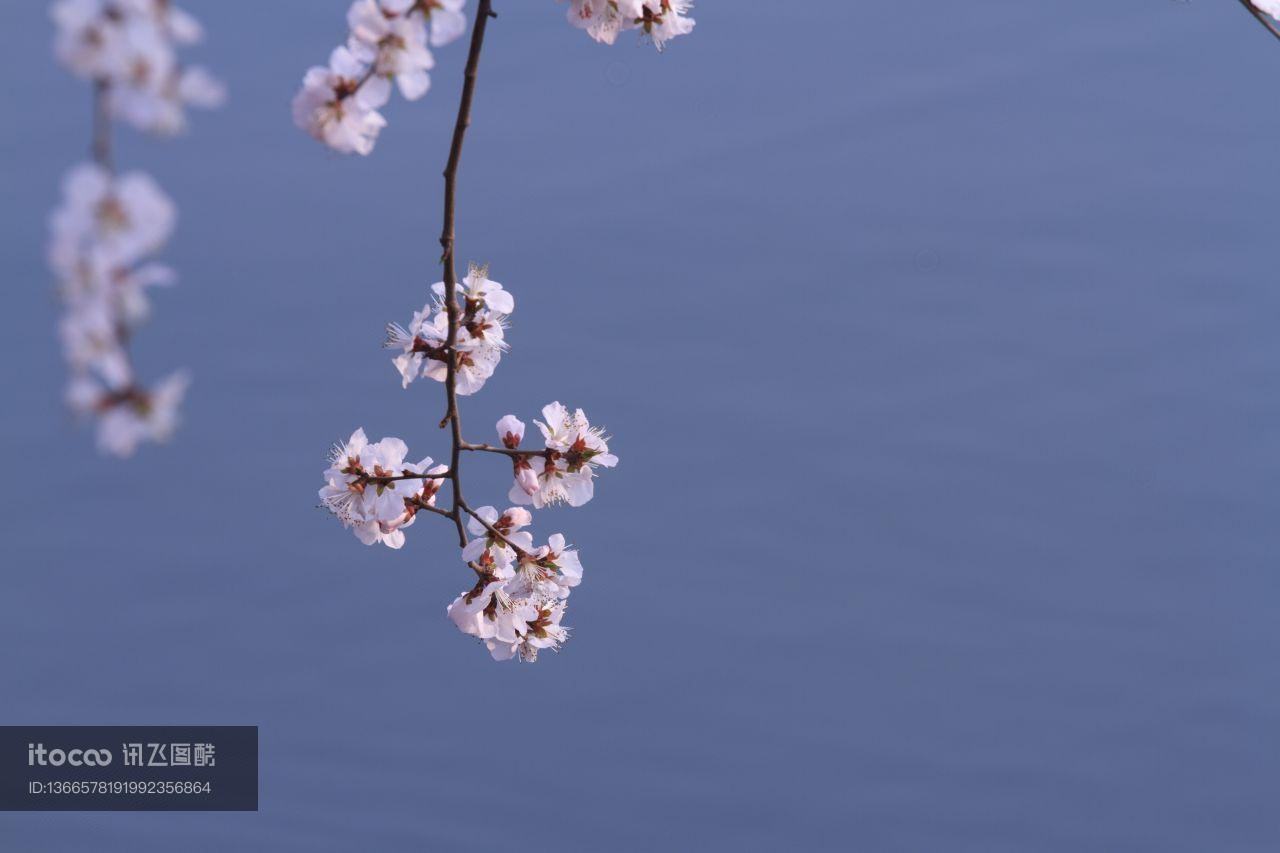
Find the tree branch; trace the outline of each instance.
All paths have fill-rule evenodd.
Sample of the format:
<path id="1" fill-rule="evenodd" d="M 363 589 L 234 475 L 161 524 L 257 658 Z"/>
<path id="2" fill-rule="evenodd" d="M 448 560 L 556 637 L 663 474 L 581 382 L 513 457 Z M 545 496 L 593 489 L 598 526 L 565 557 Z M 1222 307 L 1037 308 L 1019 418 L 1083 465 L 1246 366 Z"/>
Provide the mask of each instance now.
<path id="1" fill-rule="evenodd" d="M 424 473 L 420 474 L 412 473 L 391 476 L 359 475 L 355 482 L 371 483 L 377 485 L 384 485 L 398 481 L 417 479 L 446 479 L 450 478 L 450 471 L 438 473 Z"/>
<path id="2" fill-rule="evenodd" d="M 457 282 L 454 253 L 457 174 L 475 92 L 479 61 L 488 20 L 493 16 L 491 0 L 480 0 L 476 12 L 464 76 L 464 83 L 447 163 L 443 175 L 445 182 L 443 223 L 440 240 L 444 272 L 445 298 L 448 323 L 447 347 L 449 351 L 446 377 L 447 411 L 439 427 L 450 426 L 452 435 L 450 473 L 453 501 L 451 514 L 458 532 L 460 546 L 465 547 L 467 538 L 462 518 L 463 500 L 459 468 L 460 453 L 463 445 L 456 390 L 457 364 L 456 344 L 460 321 L 456 296 Z"/>
<path id="3" fill-rule="evenodd" d="M 109 106 L 110 80 L 103 78 L 96 78 L 93 83 L 91 156 L 94 162 L 114 177 L 115 173 L 112 139 L 112 124 Z M 128 387 L 115 391 L 116 403 L 146 398 L 145 392 L 137 386 L 137 378 L 130 346 L 132 331 L 124 320 L 122 309 L 113 329 L 129 372 Z"/>
<path id="4" fill-rule="evenodd" d="M 505 455 L 515 459 L 525 459 L 542 456 L 556 452 L 548 449 L 536 450 L 524 450 L 495 447 L 487 444 L 475 444 L 467 442 L 463 444 L 461 449 L 468 451 L 486 452 Z"/>

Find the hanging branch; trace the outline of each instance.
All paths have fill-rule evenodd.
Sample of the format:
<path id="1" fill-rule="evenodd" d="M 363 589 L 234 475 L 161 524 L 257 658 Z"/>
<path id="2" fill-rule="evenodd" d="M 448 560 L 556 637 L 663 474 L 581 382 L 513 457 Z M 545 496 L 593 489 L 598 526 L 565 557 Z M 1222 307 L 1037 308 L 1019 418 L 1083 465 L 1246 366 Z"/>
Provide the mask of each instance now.
<path id="1" fill-rule="evenodd" d="M 577 553 L 558 532 L 538 546 L 525 528 L 533 522 L 526 505 L 539 509 L 561 504 L 580 506 L 593 498 L 596 469 L 617 465 L 602 429 L 592 426 L 582 409 L 570 410 L 555 401 L 542 409 L 542 449 L 521 449 L 526 424 L 509 414 L 495 425 L 501 447 L 464 440 L 458 398 L 479 392 L 507 350 L 505 331 L 516 302 L 502 285 L 488 277 L 488 266 L 470 265 L 466 277 L 459 278 L 456 261 L 456 213 L 458 172 L 475 96 L 479 64 L 489 20 L 496 17 L 491 0 L 478 0 L 459 104 L 446 166 L 440 257 L 443 280 L 432 287 L 433 297 L 406 327 L 389 324 L 385 346 L 399 353 L 392 358 L 405 387 L 421 377 L 444 383 L 446 406 L 438 428 L 450 430 L 449 463 L 407 462 L 407 444 L 392 436 L 371 443 L 361 428 L 333 450 L 319 499 L 364 543 L 403 547 L 406 530 L 423 510 L 448 518 L 455 528 L 463 562 L 476 574 L 475 585 L 448 605 L 448 616 L 461 631 L 482 641 L 495 659 L 535 660 L 540 649 L 558 649 L 569 633 L 560 623 L 571 589 L 579 584 L 583 572 Z M 428 90 L 427 70 L 435 65 L 427 44 L 437 48 L 465 33 L 461 0 L 419 0 L 411 5 L 385 0 L 355 0 L 348 13 L 349 40 L 332 52 L 328 66 L 310 68 L 293 103 L 296 124 L 336 151 L 368 155 L 387 122 L 379 111 L 390 99 L 393 81 L 406 99 L 415 100 Z M 569 20 L 599 41 L 610 42 L 623 30 L 639 30 L 660 49 L 672 37 L 691 31 L 690 0 L 569 0 Z M 463 450 L 492 454 L 511 466 L 514 480 L 507 498 L 516 505 L 500 512 L 493 506 L 471 507 L 462 488 Z M 445 480 L 452 491 L 448 510 L 434 505 Z"/>
<path id="2" fill-rule="evenodd" d="M 58 330 L 72 375 L 66 401 L 76 413 L 96 420 L 98 446 L 105 452 L 128 457 L 142 442 L 166 440 L 174 431 L 188 378 L 180 371 L 147 386 L 138 379 L 130 352 L 131 337 L 149 313 L 149 288 L 174 281 L 174 271 L 148 259 L 166 243 L 175 223 L 174 205 L 152 178 L 140 172 L 116 174 L 112 141 L 113 122 L 119 120 L 156 135 L 172 135 L 185 127 L 185 106 L 217 106 L 225 96 L 221 85 L 200 67 L 184 67 L 177 57 L 178 46 L 199 40 L 200 24 L 166 0 L 104 0 L 96 4 L 59 0 L 51 8 L 56 26 L 55 53 L 62 63 L 92 86 L 90 161 L 74 167 L 64 180 L 64 200 L 51 218 L 50 265 L 57 279 L 64 308 Z"/>
<path id="3" fill-rule="evenodd" d="M 457 175 L 466 132 L 471 122 L 471 109 L 475 91 L 480 57 L 489 18 L 496 16 L 491 7 L 491 0 L 480 0 L 473 29 L 464 75 L 464 83 L 447 163 L 443 175 L 445 183 L 443 223 L 440 241 L 443 251 L 442 258 L 448 328 L 446 347 L 449 352 L 445 385 L 447 401 L 446 415 L 439 426 L 451 425 L 450 478 L 453 498 L 452 515 L 458 534 L 460 547 L 466 547 L 467 538 L 461 513 L 463 504 L 460 475 L 460 453 L 463 443 L 457 400 L 457 359 L 456 350 L 459 327 L 459 309 L 457 303 L 457 280 L 454 255 Z"/>

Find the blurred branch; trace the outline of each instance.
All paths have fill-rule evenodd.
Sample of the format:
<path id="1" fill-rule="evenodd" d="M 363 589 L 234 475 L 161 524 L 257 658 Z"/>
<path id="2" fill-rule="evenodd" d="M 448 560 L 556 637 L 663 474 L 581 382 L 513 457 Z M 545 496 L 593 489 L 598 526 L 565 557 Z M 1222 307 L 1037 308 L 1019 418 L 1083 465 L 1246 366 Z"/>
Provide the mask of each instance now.
<path id="1" fill-rule="evenodd" d="M 96 163 L 110 172 L 114 172 L 114 166 L 112 152 L 111 123 L 108 100 L 110 83 L 104 79 L 94 80 L 93 96 L 93 136 L 91 146 L 91 154 Z"/>

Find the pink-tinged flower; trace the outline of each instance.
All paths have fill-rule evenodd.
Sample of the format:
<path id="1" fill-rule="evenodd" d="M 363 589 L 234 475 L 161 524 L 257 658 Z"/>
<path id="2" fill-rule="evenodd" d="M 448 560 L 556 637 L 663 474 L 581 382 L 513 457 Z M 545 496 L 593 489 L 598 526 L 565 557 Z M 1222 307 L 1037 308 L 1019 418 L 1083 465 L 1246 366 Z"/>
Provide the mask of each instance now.
<path id="1" fill-rule="evenodd" d="M 509 493 L 509 499 L 518 504 L 531 504 L 537 508 L 563 503 L 577 508 L 593 498 L 595 467 L 615 467 L 619 459 L 609 452 L 606 436 L 600 428 L 592 426 L 583 410 L 570 411 L 557 401 L 544 407 L 542 413 L 545 420 L 536 422 L 543 435 L 547 453 L 527 459 L 528 470 L 516 469 L 517 481 Z"/>
<path id="2" fill-rule="evenodd" d="M 345 443 L 335 446 L 330 456 L 330 465 L 324 474 L 327 484 L 318 492 L 322 505 L 328 509 L 365 544 L 381 543 L 393 548 L 400 548 L 404 542 L 403 528 L 412 524 L 421 505 L 434 505 L 435 492 L 440 487 L 437 480 L 428 481 L 416 475 L 441 472 L 445 467 L 430 468 L 433 460 L 426 458 L 417 463 L 406 463 L 407 446 L 399 438 L 385 438 L 376 443 L 369 443 L 363 429 L 357 429 Z"/>
<path id="3" fill-rule="evenodd" d="M 540 488 L 539 472 L 542 468 L 535 470 L 530 457 L 521 457 L 513 460 L 514 486 L 513 484 L 511 495 L 515 495 L 517 490 L 525 496 L 518 500 L 514 497 L 510 498 L 520 503 L 528 503 L 527 497 L 535 494 Z"/>

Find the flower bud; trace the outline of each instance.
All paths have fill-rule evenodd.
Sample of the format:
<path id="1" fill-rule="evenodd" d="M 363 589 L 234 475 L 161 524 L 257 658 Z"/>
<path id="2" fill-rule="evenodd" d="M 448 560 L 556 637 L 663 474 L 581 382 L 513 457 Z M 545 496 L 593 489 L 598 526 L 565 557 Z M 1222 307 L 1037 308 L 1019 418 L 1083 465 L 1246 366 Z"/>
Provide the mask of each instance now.
<path id="1" fill-rule="evenodd" d="M 514 466 L 514 473 L 516 482 L 523 491 L 528 495 L 532 495 L 536 493 L 540 487 L 536 473 L 526 459 L 521 458 L 515 461 Z"/>
<path id="2" fill-rule="evenodd" d="M 515 449 L 519 447 L 525 431 L 525 424 L 513 415 L 509 414 L 499 420 L 496 426 L 498 435 L 504 446 L 509 449 Z"/>

